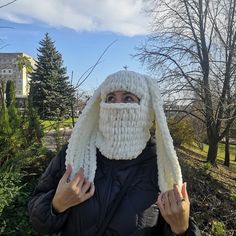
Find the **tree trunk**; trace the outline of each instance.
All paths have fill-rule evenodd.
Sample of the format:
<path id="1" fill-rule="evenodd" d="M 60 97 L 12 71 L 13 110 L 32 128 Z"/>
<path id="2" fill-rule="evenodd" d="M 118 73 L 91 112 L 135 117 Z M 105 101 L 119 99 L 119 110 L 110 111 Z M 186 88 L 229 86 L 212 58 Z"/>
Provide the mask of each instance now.
<path id="1" fill-rule="evenodd" d="M 218 142 L 216 140 L 218 139 L 214 138 L 209 138 L 209 147 L 207 157 L 207 162 L 209 162 L 213 165 L 216 165 L 217 154 L 218 150 Z"/>
<path id="2" fill-rule="evenodd" d="M 225 138 L 225 156 L 224 165 L 229 167 L 230 163 L 230 159 L 229 144 L 229 131 L 227 131 Z"/>

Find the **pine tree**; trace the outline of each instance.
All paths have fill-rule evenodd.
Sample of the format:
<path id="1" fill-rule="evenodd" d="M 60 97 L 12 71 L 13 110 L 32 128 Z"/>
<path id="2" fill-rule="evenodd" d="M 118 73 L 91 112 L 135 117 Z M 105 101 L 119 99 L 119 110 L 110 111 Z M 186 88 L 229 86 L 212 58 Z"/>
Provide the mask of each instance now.
<path id="1" fill-rule="evenodd" d="M 9 133 L 5 135 L 6 140 L 4 141 L 8 140 L 8 151 L 10 155 L 11 153 L 11 157 L 14 157 L 15 153 L 17 153 L 21 147 L 25 145 L 26 140 L 24 136 L 24 132 L 22 124 L 22 120 L 17 108 L 16 107 L 15 89 L 14 82 L 12 81 L 7 81 L 6 88 L 6 99 L 5 104 L 6 102 L 6 107 L 4 112 L 8 121 L 10 129 Z"/>
<path id="2" fill-rule="evenodd" d="M 11 154 L 10 150 L 12 149 L 11 146 L 12 146 L 11 139 L 11 135 L 12 131 L 10 127 L 9 120 L 8 111 L 5 105 L 0 109 L 0 168 L 4 162 L 8 159 Z"/>
<path id="3" fill-rule="evenodd" d="M 11 130 L 9 122 L 9 118 L 8 111 L 6 107 L 2 107 L 4 108 L 1 108 L 0 113 L 0 137 L 4 137 L 5 139 L 5 136 L 9 136 L 11 132 Z"/>
<path id="4" fill-rule="evenodd" d="M 72 87 L 69 82 L 68 77 L 66 74 L 66 69 L 63 65 L 62 55 L 57 51 L 52 40 L 46 32 L 44 39 L 39 42 L 40 46 L 38 50 L 39 53 L 35 69 L 32 74 L 30 86 L 30 96 L 32 100 L 34 106 L 38 111 L 40 118 L 47 119 L 54 119 L 58 117 L 58 116 L 63 117 L 67 115 L 69 111 L 70 106 L 69 105 L 71 100 L 74 96 L 74 91 Z"/>
<path id="5" fill-rule="evenodd" d="M 6 104 L 8 108 L 11 104 L 13 104 L 15 105 L 15 91 L 14 82 L 9 80 L 8 82 L 7 80 L 6 89 Z"/>
<path id="6" fill-rule="evenodd" d="M 19 125 L 20 121 L 20 117 L 17 110 L 16 105 L 15 91 L 14 82 L 9 80 L 6 85 L 6 104 L 8 111 L 10 127 L 14 130 L 16 130 L 20 128 Z"/>
<path id="7" fill-rule="evenodd" d="M 27 139 L 29 143 L 32 143 L 36 141 L 37 143 L 41 143 L 42 139 L 44 135 L 42 126 L 40 124 L 38 115 L 35 109 L 32 105 L 32 102 L 29 98 L 28 105 L 28 124 L 27 135 Z"/>

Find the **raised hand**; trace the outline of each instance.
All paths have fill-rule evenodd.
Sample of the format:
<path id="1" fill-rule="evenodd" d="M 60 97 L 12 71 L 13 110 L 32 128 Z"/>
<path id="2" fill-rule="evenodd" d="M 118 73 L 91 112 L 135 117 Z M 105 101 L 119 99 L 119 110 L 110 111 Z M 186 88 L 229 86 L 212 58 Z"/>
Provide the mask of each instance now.
<path id="1" fill-rule="evenodd" d="M 189 225 L 190 203 L 186 187 L 186 183 L 183 183 L 181 191 L 179 186 L 178 185 L 174 185 L 172 190 L 165 192 L 160 194 L 157 201 L 158 206 L 162 215 L 165 220 L 170 226 L 173 233 L 178 234 L 182 234 L 188 229 Z"/>
<path id="2" fill-rule="evenodd" d="M 85 179 L 83 172 L 83 170 L 81 167 L 80 169 L 74 178 L 70 181 L 68 181 L 72 171 L 72 168 L 69 164 L 66 171 L 59 182 L 56 192 L 52 201 L 52 206 L 55 211 L 59 213 L 60 213 L 66 210 L 71 207 L 79 204 L 85 201 L 91 197 L 92 197 L 95 191 L 95 187 L 94 184 Z"/>

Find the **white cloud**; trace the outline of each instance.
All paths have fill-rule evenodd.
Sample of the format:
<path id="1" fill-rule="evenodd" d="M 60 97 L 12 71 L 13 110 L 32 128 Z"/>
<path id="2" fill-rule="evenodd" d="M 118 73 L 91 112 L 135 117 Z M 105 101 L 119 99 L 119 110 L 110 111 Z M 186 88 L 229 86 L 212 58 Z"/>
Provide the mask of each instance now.
<path id="1" fill-rule="evenodd" d="M 129 36 L 146 34 L 148 27 L 148 17 L 144 14 L 145 0 L 19 0 L 14 3 L 6 7 L 0 9 L 0 18 L 14 22 L 21 23 L 31 23 L 35 21 L 39 21 L 51 26 L 71 28 L 77 31 L 109 31 Z M 2 5 L 10 1 L 5 0 L 0 2 Z"/>

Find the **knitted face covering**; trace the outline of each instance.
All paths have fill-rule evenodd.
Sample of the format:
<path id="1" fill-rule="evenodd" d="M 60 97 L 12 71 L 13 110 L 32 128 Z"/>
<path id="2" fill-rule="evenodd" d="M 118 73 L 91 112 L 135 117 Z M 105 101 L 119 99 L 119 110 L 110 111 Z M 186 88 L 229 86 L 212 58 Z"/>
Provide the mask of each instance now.
<path id="1" fill-rule="evenodd" d="M 138 156 L 146 146 L 147 142 L 150 138 L 150 134 L 149 129 L 150 129 L 152 120 L 151 115 L 149 90 L 145 81 L 142 77 L 132 76 L 127 77 L 125 76 L 121 76 L 117 74 L 106 81 L 101 88 L 101 96 L 99 124 L 99 127 L 97 135 L 96 144 L 102 154 L 109 159 L 121 160 L 136 159 Z M 140 103 L 106 103 L 106 96 L 110 93 L 116 91 L 123 91 L 130 92 L 135 95 L 140 99 Z"/>
<path id="2" fill-rule="evenodd" d="M 150 134 L 149 129 L 151 125 L 151 117 L 149 113 L 148 107 L 143 104 L 145 103 L 141 101 L 141 104 L 133 103 L 109 103 L 101 102 L 100 109 L 99 129 L 97 134 L 96 145 L 104 156 L 110 159 L 121 160 L 136 159 L 145 147 L 147 142 L 150 138 Z"/>

